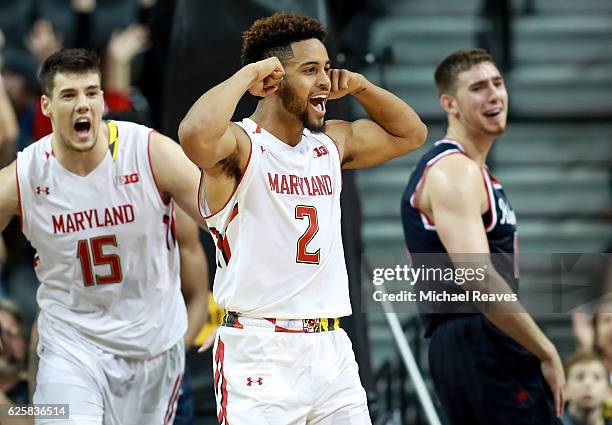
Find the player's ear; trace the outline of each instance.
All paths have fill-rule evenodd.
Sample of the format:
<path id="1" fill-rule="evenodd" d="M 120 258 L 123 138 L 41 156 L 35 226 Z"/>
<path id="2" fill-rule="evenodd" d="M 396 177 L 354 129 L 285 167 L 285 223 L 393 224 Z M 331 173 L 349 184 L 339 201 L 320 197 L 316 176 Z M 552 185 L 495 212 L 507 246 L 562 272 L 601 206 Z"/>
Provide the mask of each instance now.
<path id="1" fill-rule="evenodd" d="M 42 114 L 46 117 L 51 118 L 51 112 L 50 103 L 51 101 L 49 97 L 43 94 L 40 101 L 41 103 L 41 108 Z"/>
<path id="2" fill-rule="evenodd" d="M 447 114 L 449 114 L 453 115 L 457 113 L 456 102 L 455 98 L 447 94 L 442 94 L 440 97 L 439 101 L 442 108 Z"/>

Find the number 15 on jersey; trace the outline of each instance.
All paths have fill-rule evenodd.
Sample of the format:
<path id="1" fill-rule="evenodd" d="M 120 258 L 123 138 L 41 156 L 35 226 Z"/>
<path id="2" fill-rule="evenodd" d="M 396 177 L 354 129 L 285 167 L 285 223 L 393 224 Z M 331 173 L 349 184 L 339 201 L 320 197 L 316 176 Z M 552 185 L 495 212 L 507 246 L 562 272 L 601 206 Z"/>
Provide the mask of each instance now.
<path id="1" fill-rule="evenodd" d="M 116 235 L 106 235 L 88 239 L 78 240 L 76 257 L 80 260 L 84 284 L 85 287 L 90 287 L 96 285 L 120 283 L 123 278 L 120 257 L 115 254 L 104 254 L 104 247 L 109 245 L 117 247 Z M 110 266 L 110 271 L 106 274 L 102 275 L 95 273 L 94 267 L 100 266 Z"/>

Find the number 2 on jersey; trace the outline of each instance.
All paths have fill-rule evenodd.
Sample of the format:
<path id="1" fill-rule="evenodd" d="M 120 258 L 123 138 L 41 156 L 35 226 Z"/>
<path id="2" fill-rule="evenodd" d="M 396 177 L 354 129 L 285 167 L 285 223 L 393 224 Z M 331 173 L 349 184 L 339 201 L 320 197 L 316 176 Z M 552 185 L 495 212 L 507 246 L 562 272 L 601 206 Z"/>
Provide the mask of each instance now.
<path id="1" fill-rule="evenodd" d="M 103 254 L 103 246 L 110 245 L 117 247 L 116 235 L 108 235 L 94 238 L 87 240 L 88 239 L 79 240 L 77 248 L 77 257 L 81 262 L 84 285 L 86 287 L 94 286 L 94 284 L 107 284 L 120 283 L 123 279 L 120 258 L 117 254 Z M 101 275 L 95 274 L 95 282 L 94 275 L 93 266 L 102 266 L 103 265 L 110 265 L 110 272 L 106 275 Z M 93 265 L 91 259 L 93 255 Z"/>
<path id="2" fill-rule="evenodd" d="M 319 264 L 320 260 L 320 249 L 318 249 L 314 252 L 307 252 L 307 244 L 312 240 L 319 230 L 318 224 L 317 209 L 313 206 L 297 205 L 295 209 L 295 218 L 301 220 L 307 217 L 309 222 L 307 229 L 297 241 L 297 247 L 296 262 L 300 263 L 315 264 Z"/>

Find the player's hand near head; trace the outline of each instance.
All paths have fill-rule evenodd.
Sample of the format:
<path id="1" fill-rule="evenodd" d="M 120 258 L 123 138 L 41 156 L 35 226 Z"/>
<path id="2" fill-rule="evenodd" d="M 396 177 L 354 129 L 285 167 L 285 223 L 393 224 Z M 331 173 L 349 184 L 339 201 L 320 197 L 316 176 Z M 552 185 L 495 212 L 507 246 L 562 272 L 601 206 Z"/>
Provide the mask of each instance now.
<path id="1" fill-rule="evenodd" d="M 260 97 L 265 97 L 277 91 L 283 79 L 285 72 L 280 60 L 276 57 L 271 57 L 248 65 L 255 73 L 255 80 L 248 90 L 252 95 Z"/>
<path id="2" fill-rule="evenodd" d="M 353 94 L 358 92 L 363 88 L 364 78 L 360 73 L 355 73 L 345 69 L 331 69 L 327 72 L 331 83 L 330 93 L 328 99 L 338 99 L 348 94 Z"/>

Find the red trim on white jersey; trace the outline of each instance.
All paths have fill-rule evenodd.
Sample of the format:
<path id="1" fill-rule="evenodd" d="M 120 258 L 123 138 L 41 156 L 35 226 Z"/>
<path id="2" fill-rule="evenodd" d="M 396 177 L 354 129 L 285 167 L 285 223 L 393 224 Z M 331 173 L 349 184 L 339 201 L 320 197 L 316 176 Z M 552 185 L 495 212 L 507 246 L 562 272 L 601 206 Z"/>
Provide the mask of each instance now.
<path id="1" fill-rule="evenodd" d="M 197 195 L 196 193 L 197 199 L 198 211 L 200 216 L 202 219 L 206 219 L 206 215 L 202 214 L 202 209 L 200 205 L 202 189 L 203 182 L 204 176 L 204 172 L 201 168 L 200 171 L 200 177 L 199 181 Z"/>
<path id="2" fill-rule="evenodd" d="M 233 197 L 241 183 L 243 179 L 246 174 L 251 158 L 253 151 L 253 142 L 250 136 L 246 130 L 239 126 L 245 133 L 249 139 L 250 143 L 250 149 L 249 154 L 245 168 L 236 186 L 226 201 L 221 208 L 207 216 L 200 213 L 205 220 L 209 219 L 213 217 L 222 211 L 223 211 Z M 198 192 L 198 205 L 200 205 L 201 191 L 201 185 Z M 202 183 L 202 173 L 201 175 L 200 185 Z M 206 202 L 205 195 L 204 197 L 204 202 Z M 201 206 L 199 209 L 201 210 Z"/>
<path id="3" fill-rule="evenodd" d="M 18 204 L 20 213 L 19 218 L 19 223 L 20 231 L 24 232 L 23 231 L 23 212 L 21 199 L 21 195 L 19 182 L 18 165 L 18 161 L 16 158 L 15 163 L 16 183 L 18 198 Z M 18 151 L 17 156 L 18 157 L 19 156 L 19 152 Z"/>
<path id="4" fill-rule="evenodd" d="M 342 159 L 339 148 L 337 143 L 329 134 L 325 133 L 322 133 L 329 138 L 335 147 L 338 154 L 339 163 L 340 167 L 340 170 L 342 170 Z M 343 176 L 341 171 L 341 185 L 343 185 Z"/>
<path id="5" fill-rule="evenodd" d="M 147 148 L 148 160 L 152 176 L 158 193 L 161 201 L 164 205 L 168 206 L 171 200 L 171 198 L 167 199 L 169 200 L 164 200 L 163 194 L 159 188 L 153 167 L 151 159 L 151 136 L 153 133 L 157 133 L 157 131 L 153 130 L 149 132 L 147 144 Z"/>
<path id="6" fill-rule="evenodd" d="M 410 205 L 414 208 L 420 213 L 421 219 L 425 229 L 430 230 L 436 230 L 434 221 L 427 216 L 418 206 L 418 195 L 419 195 L 425 180 L 425 178 L 431 166 L 444 157 L 453 154 L 461 154 L 466 155 L 463 151 L 459 149 L 453 149 L 451 150 L 444 151 L 429 160 L 426 165 L 422 175 L 416 185 L 415 190 L 410 199 Z"/>
<path id="7" fill-rule="evenodd" d="M 342 166 L 342 157 L 339 149 L 338 144 L 328 133 L 322 133 L 329 138 L 336 148 L 338 154 L 338 158 L 340 162 L 340 166 Z"/>

